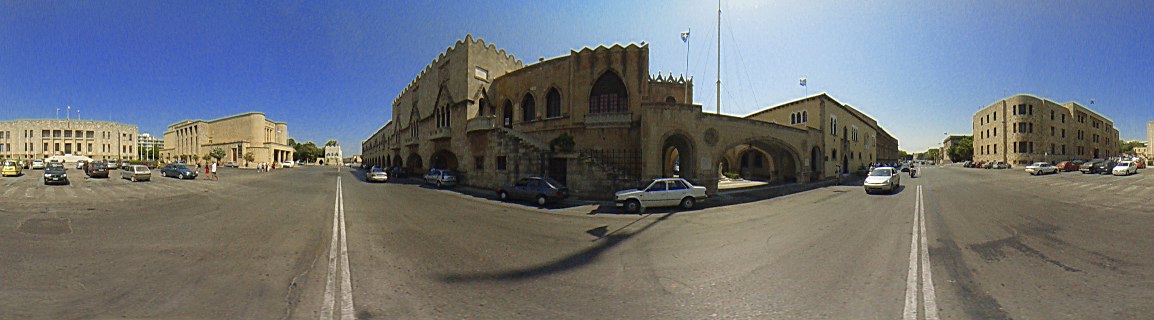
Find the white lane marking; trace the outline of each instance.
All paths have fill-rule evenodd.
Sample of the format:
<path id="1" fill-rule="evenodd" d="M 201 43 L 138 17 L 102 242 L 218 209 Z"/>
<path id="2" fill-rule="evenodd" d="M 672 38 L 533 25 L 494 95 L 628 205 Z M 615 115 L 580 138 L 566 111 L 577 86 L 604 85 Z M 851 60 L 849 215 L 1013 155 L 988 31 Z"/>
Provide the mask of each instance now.
<path id="1" fill-rule="evenodd" d="M 1128 187 L 1122 191 L 1125 193 L 1128 193 L 1138 188 L 1139 187 L 1135 185 L 1133 186 Z"/>
<path id="2" fill-rule="evenodd" d="M 354 320 L 355 308 L 354 308 L 351 284 L 351 273 L 348 256 L 346 224 L 343 200 L 343 187 L 341 183 L 341 177 L 338 175 L 338 186 L 340 203 L 340 223 L 341 259 L 342 269 L 341 273 L 342 281 L 341 285 L 342 297 L 342 320 Z"/>
<path id="3" fill-rule="evenodd" d="M 6 198 L 10 197 L 11 194 L 15 192 L 18 188 L 9 186 L 5 191 L 3 194 L 3 197 Z"/>
<path id="4" fill-rule="evenodd" d="M 333 319 L 333 312 L 336 307 L 337 273 L 338 265 L 340 268 L 340 300 L 339 319 L 344 320 L 353 320 L 355 316 L 351 284 L 351 273 L 348 258 L 347 240 L 343 201 L 343 188 L 341 182 L 341 177 L 338 176 L 334 205 L 333 228 L 333 236 L 330 243 L 329 258 L 329 267 L 326 279 L 326 286 L 320 319 L 327 320 Z M 339 252 L 338 248 L 338 239 L 339 241 Z"/>
<path id="5" fill-rule="evenodd" d="M 1116 190 L 1121 187 L 1123 186 L 1119 185 L 1115 185 L 1106 189 L 1105 191 L 1112 191 Z"/>
<path id="6" fill-rule="evenodd" d="M 919 241 L 919 226 L 918 203 L 915 198 L 914 219 L 911 234 L 911 248 L 909 256 L 909 262 L 906 286 L 905 303 L 903 310 L 903 320 L 916 320 L 918 311 L 917 295 L 918 277 L 917 271 L 918 267 L 918 262 L 917 258 Z"/>
<path id="7" fill-rule="evenodd" d="M 330 242 L 330 249 L 328 254 L 329 262 L 326 278 L 326 284 L 320 317 L 323 320 L 331 320 L 335 301 L 334 294 L 336 283 L 335 279 L 338 259 L 337 252 L 339 233 L 339 195 L 340 191 L 338 182 L 337 196 L 334 199 L 334 209 L 332 229 L 332 238 Z"/>
<path id="8" fill-rule="evenodd" d="M 27 188 L 26 190 L 25 188 L 24 197 L 27 198 L 31 198 L 33 197 L 34 189 L 32 188 Z"/>
<path id="9" fill-rule="evenodd" d="M 923 305 L 925 309 L 925 320 L 938 320 L 936 301 L 936 295 L 932 279 L 932 275 L 928 255 L 927 234 L 925 226 L 925 207 L 922 187 L 920 184 L 917 189 L 917 198 L 919 213 L 920 234 L 921 256 L 922 279 Z"/>
<path id="10" fill-rule="evenodd" d="M 71 186 L 68 187 L 64 189 L 64 191 L 67 195 L 68 197 L 72 198 L 76 198 L 77 196 L 75 192 L 75 191 L 72 190 Z"/>

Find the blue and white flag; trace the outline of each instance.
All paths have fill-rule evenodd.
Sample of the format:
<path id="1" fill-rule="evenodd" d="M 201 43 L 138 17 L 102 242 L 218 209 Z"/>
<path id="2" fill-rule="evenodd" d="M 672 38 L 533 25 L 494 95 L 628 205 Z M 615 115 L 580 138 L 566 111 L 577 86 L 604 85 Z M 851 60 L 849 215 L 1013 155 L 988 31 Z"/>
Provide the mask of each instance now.
<path id="1" fill-rule="evenodd" d="M 687 42 L 690 35 L 690 33 L 689 31 L 685 31 L 685 32 L 680 33 L 681 40 L 684 42 Z"/>
<path id="2" fill-rule="evenodd" d="M 807 86 L 807 79 L 805 78 L 800 78 L 800 86 Z"/>

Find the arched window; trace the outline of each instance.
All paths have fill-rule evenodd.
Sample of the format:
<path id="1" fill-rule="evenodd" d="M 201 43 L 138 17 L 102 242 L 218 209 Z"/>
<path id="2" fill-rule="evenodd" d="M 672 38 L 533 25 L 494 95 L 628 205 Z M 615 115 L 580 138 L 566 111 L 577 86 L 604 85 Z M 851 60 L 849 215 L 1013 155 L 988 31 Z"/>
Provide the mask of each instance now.
<path id="1" fill-rule="evenodd" d="M 797 122 L 797 114 L 793 113 L 791 113 L 790 116 L 790 124 L 796 124 Z"/>
<path id="2" fill-rule="evenodd" d="M 486 111 L 490 111 L 487 99 L 481 98 L 478 102 L 478 106 L 479 106 L 478 110 L 478 114 L 481 115 L 486 115 Z"/>
<path id="3" fill-rule="evenodd" d="M 677 103 L 675 98 L 671 96 L 667 96 L 665 99 L 665 103 L 670 104 L 675 104 Z"/>
<path id="4" fill-rule="evenodd" d="M 808 122 L 808 112 L 806 111 L 802 111 L 802 118 L 801 122 Z"/>
<path id="5" fill-rule="evenodd" d="M 594 84 L 590 94 L 589 104 L 590 102 L 590 113 L 621 113 L 628 112 L 628 96 L 626 88 L 622 80 L 614 72 L 605 72 Z"/>
<path id="6" fill-rule="evenodd" d="M 523 117 L 522 122 L 529 122 L 534 121 L 536 117 L 535 108 L 535 101 L 534 97 L 530 93 L 526 93 L 521 104 L 522 106 Z"/>
<path id="7" fill-rule="evenodd" d="M 556 88 L 551 88 L 546 97 L 547 103 L 546 118 L 556 118 L 562 116 L 561 100 L 561 96 Z"/>
<path id="8" fill-rule="evenodd" d="M 502 121 L 504 127 L 508 128 L 512 128 L 513 111 L 513 107 L 511 101 L 507 100 L 506 101 L 503 108 Z"/>

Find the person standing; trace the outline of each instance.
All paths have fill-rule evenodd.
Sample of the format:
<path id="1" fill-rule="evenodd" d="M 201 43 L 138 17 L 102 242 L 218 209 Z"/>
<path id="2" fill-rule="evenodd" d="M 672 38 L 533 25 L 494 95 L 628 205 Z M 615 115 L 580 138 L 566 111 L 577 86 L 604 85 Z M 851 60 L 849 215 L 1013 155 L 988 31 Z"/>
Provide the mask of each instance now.
<path id="1" fill-rule="evenodd" d="M 211 176 L 212 180 L 218 180 L 217 172 L 217 168 L 218 166 L 217 162 L 213 162 L 210 167 L 211 172 Z"/>

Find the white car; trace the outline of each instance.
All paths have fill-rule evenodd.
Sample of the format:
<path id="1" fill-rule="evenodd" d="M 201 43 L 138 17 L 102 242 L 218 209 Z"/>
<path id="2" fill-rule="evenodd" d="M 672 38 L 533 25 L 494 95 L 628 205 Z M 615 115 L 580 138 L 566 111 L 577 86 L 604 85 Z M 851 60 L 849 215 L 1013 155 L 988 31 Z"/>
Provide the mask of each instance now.
<path id="1" fill-rule="evenodd" d="M 891 167 L 879 167 L 871 171 L 864 181 L 863 185 L 867 194 L 871 194 L 876 190 L 885 191 L 889 193 L 892 193 L 900 187 L 900 181 L 901 175 L 898 169 Z"/>
<path id="2" fill-rule="evenodd" d="M 42 160 L 33 160 L 31 164 L 31 169 L 45 169 L 46 163 Z"/>
<path id="3" fill-rule="evenodd" d="M 1032 175 L 1039 175 L 1049 173 L 1058 173 L 1058 168 L 1046 162 L 1035 162 L 1025 168 L 1025 172 L 1029 173 Z"/>
<path id="4" fill-rule="evenodd" d="M 296 163 L 295 163 L 291 161 L 283 161 L 278 164 L 283 168 L 292 168 L 296 166 Z"/>
<path id="5" fill-rule="evenodd" d="M 616 206 L 624 208 L 627 212 L 639 212 L 642 208 L 657 207 L 679 206 L 685 209 L 690 209 L 698 202 L 707 199 L 706 188 L 702 186 L 695 186 L 681 178 L 660 178 L 650 181 L 644 188 L 619 191 L 615 193 Z"/>
<path id="6" fill-rule="evenodd" d="M 1128 175 L 1137 173 L 1137 164 L 1132 161 L 1123 161 L 1118 163 L 1115 167 L 1113 167 L 1111 171 L 1113 175 L 1117 176 Z"/>
<path id="7" fill-rule="evenodd" d="M 388 173 L 380 167 L 374 166 L 366 174 L 366 181 L 371 182 L 387 182 L 388 178 Z"/>

